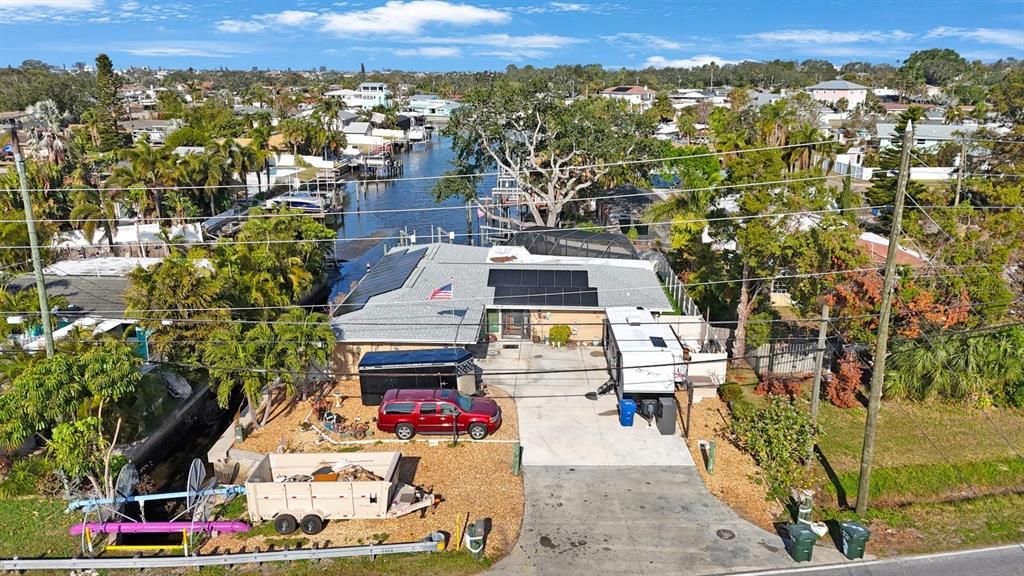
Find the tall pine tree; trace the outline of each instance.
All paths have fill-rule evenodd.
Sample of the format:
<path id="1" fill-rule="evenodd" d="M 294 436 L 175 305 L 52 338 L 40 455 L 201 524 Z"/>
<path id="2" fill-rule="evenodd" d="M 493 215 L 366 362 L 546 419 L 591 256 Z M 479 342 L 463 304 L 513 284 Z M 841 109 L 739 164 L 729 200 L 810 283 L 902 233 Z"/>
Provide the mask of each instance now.
<path id="1" fill-rule="evenodd" d="M 122 79 L 114 73 L 111 59 L 105 54 L 100 54 L 96 59 L 96 93 L 95 116 L 99 119 L 97 128 L 99 149 L 104 152 L 110 151 L 124 146 L 126 142 L 125 134 L 120 132 L 119 121 L 123 118 L 124 105 L 118 92 L 122 86 Z"/>

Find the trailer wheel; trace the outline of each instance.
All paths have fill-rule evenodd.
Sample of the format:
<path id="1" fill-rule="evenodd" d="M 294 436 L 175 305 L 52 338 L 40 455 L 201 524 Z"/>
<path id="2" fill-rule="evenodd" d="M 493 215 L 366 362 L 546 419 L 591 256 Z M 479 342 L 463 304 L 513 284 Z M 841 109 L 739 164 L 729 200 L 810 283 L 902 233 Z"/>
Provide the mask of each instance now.
<path id="1" fill-rule="evenodd" d="M 395 429 L 396 436 L 400 439 L 405 440 L 409 440 L 415 436 L 415 430 L 413 426 L 409 424 L 398 424 Z"/>
<path id="2" fill-rule="evenodd" d="M 487 430 L 486 426 L 482 424 L 476 423 L 469 426 L 468 432 L 470 436 L 473 440 L 481 440 L 487 437 Z"/>
<path id="3" fill-rule="evenodd" d="M 315 514 L 310 514 L 305 516 L 301 519 L 300 526 L 302 532 L 308 535 L 315 535 L 322 531 L 324 524 L 323 519 L 319 516 Z"/>
<path id="4" fill-rule="evenodd" d="M 287 514 L 282 514 L 274 517 L 274 528 L 279 534 L 286 535 L 295 532 L 298 527 L 298 524 L 294 516 Z"/>

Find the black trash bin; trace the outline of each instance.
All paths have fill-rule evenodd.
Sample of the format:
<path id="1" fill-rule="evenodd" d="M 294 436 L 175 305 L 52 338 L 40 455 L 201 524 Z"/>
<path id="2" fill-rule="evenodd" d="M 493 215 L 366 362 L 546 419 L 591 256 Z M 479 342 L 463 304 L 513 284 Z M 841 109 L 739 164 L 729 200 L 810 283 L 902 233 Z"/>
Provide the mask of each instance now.
<path id="1" fill-rule="evenodd" d="M 798 562 L 810 561 L 812 558 L 813 549 L 818 537 L 811 528 L 806 524 L 799 523 L 787 525 L 787 531 L 790 539 L 789 550 L 791 557 Z"/>
<path id="2" fill-rule="evenodd" d="M 863 558 L 865 550 L 866 544 L 870 536 L 869 530 L 861 524 L 856 522 L 840 522 L 841 535 L 842 553 L 849 559 L 858 559 Z"/>

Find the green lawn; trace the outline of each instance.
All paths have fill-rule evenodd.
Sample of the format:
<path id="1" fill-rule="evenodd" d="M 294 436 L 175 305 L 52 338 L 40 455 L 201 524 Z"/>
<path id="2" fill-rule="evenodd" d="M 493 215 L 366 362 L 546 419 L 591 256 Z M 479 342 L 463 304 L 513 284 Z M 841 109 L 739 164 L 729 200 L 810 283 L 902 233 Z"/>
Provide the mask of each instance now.
<path id="1" fill-rule="evenodd" d="M 0 499 L 0 557 L 9 558 L 13 557 L 28 558 L 41 556 L 70 557 L 79 551 L 79 541 L 68 533 L 69 526 L 79 520 L 76 516 L 64 513 L 65 503 L 59 500 L 28 498 Z"/>
<path id="2" fill-rule="evenodd" d="M 868 508 L 867 521 L 873 533 L 867 552 L 880 556 L 904 555 L 1009 544 L 1024 541 L 1024 494 L 1001 495 L 956 502 L 915 504 L 893 508 Z M 856 515 L 849 511 L 841 513 L 828 509 L 820 511 L 824 518 L 851 519 Z"/>
<path id="3" fill-rule="evenodd" d="M 975 408 L 937 403 L 883 402 L 880 413 L 874 462 L 877 467 L 898 467 L 911 465 L 941 463 L 956 464 L 1019 457 L 1024 451 L 1024 410 L 992 409 L 984 412 Z M 819 446 L 831 465 L 837 472 L 854 471 L 858 469 L 862 446 L 865 415 L 865 409 L 839 409 L 823 400 L 818 421 L 825 435 L 819 441 Z"/>
<path id="4" fill-rule="evenodd" d="M 321 576 L 325 574 L 343 574 L 347 576 L 467 576 L 478 573 L 489 566 L 489 562 L 478 563 L 465 551 L 434 554 L 409 554 L 381 556 L 374 560 L 367 558 L 347 558 L 317 563 L 306 561 L 264 564 L 257 569 L 245 566 L 228 569 L 221 567 L 203 568 L 197 572 L 202 576 Z"/>
<path id="5" fill-rule="evenodd" d="M 1003 459 L 987 460 L 957 464 L 934 463 L 897 467 L 874 468 L 871 475 L 871 499 L 875 504 L 900 505 L 912 502 L 937 501 L 1014 491 L 1024 493 L 1024 459 L 1015 457 Z M 852 501 L 856 498 L 859 476 L 859 471 L 837 473 L 837 476 L 848 500 Z M 837 488 L 830 482 L 827 487 L 834 493 Z"/>

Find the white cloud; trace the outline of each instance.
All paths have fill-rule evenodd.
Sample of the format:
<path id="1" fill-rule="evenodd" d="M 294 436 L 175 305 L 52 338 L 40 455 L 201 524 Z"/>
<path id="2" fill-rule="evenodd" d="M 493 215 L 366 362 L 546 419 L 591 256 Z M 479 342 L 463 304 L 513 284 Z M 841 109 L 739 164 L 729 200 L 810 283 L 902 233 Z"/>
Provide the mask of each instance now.
<path id="1" fill-rule="evenodd" d="M 434 58 L 441 57 L 458 57 L 462 54 L 459 48 L 452 46 L 424 46 L 420 47 L 407 49 L 399 49 L 394 51 L 395 55 L 406 57 L 430 57 Z"/>
<path id="2" fill-rule="evenodd" d="M 140 44 L 112 49 L 116 52 L 122 52 L 136 56 L 157 57 L 190 57 L 213 58 L 224 58 L 239 54 L 252 53 L 251 48 L 235 44 L 216 42 L 192 41 L 181 41 L 179 42 Z"/>
<path id="3" fill-rule="evenodd" d="M 680 42 L 652 34 L 623 32 L 612 35 L 600 37 L 605 41 L 616 45 L 629 46 L 635 48 L 648 48 L 662 50 L 680 50 L 693 45 L 689 43 Z"/>
<path id="4" fill-rule="evenodd" d="M 277 13 L 269 13 L 255 16 L 250 20 L 223 19 L 214 26 L 220 31 L 230 33 L 252 33 L 259 32 L 276 27 L 293 27 L 302 26 L 309 23 L 319 16 L 317 12 L 306 11 L 287 10 Z"/>
<path id="5" fill-rule="evenodd" d="M 589 11 L 591 7 L 585 4 L 564 2 L 550 2 L 549 5 L 554 11 L 569 12 L 584 12 Z"/>
<path id="6" fill-rule="evenodd" d="M 951 37 L 970 40 L 981 43 L 1003 45 L 1024 50 L 1024 31 L 1020 30 L 985 28 L 963 28 L 943 26 L 931 29 L 924 38 L 947 38 Z"/>
<path id="7" fill-rule="evenodd" d="M 414 39 L 417 43 L 426 44 L 461 45 L 478 47 L 477 56 L 487 56 L 510 60 L 538 59 L 549 55 L 551 51 L 562 49 L 572 45 L 587 42 L 579 38 L 545 34 L 538 34 L 515 36 L 503 33 L 471 35 L 448 37 L 421 37 Z"/>
<path id="8" fill-rule="evenodd" d="M 914 34 L 900 30 L 870 30 L 838 31 L 822 29 L 785 29 L 758 33 L 740 36 L 747 40 L 775 43 L 822 44 L 837 44 L 867 42 L 899 42 L 908 40 L 914 37 Z"/>
<path id="9" fill-rule="evenodd" d="M 507 12 L 464 4 L 453 3 L 442 0 L 390 0 L 383 5 L 371 9 L 341 13 L 325 14 L 322 30 L 340 35 L 351 34 L 412 34 L 420 32 L 426 24 L 442 24 L 466 26 L 481 24 L 502 24 L 509 21 L 510 16 Z"/>
<path id="10" fill-rule="evenodd" d="M 718 65 L 735 64 L 739 61 L 728 60 L 718 56 L 706 55 L 698 55 L 689 58 L 679 59 L 669 59 L 662 56 L 651 56 L 644 62 L 644 67 L 663 68 L 698 68 L 713 63 Z"/>
<path id="11" fill-rule="evenodd" d="M 3 8 L 33 8 L 37 9 L 42 8 L 80 11 L 93 10 L 100 7 L 102 3 L 100 0 L 3 0 Z"/>
<path id="12" fill-rule="evenodd" d="M 250 33 L 261 32 L 267 28 L 265 23 L 254 21 L 248 21 L 229 19 L 218 21 L 215 26 L 218 31 L 229 33 Z"/>

